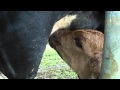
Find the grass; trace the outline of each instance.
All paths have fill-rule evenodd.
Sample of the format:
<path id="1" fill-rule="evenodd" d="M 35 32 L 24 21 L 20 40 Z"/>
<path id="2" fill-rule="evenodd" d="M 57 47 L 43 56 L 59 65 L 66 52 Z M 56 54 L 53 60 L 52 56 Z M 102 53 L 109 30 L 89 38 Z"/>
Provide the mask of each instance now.
<path id="1" fill-rule="evenodd" d="M 75 71 L 74 73 L 72 69 L 70 69 L 70 68 L 61 58 L 54 49 L 52 49 L 48 44 L 46 48 L 46 49 L 43 55 L 43 56 L 39 69 L 38 73 L 36 77 L 36 79 L 77 79 L 77 75 L 75 73 Z"/>

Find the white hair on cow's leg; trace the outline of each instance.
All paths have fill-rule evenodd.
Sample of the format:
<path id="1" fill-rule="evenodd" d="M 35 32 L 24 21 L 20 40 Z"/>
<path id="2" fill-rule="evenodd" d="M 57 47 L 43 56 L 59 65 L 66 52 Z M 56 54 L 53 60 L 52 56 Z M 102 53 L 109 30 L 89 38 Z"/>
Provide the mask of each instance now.
<path id="1" fill-rule="evenodd" d="M 33 73 L 35 69 L 33 68 L 31 71 L 31 73 Z"/>
<path id="2" fill-rule="evenodd" d="M 52 34 L 59 29 L 66 28 L 70 26 L 72 21 L 75 19 L 76 19 L 77 15 L 67 15 L 61 19 L 54 24 L 51 34 Z"/>
<path id="3" fill-rule="evenodd" d="M 0 72 L 0 79 L 8 79 L 4 74 Z"/>

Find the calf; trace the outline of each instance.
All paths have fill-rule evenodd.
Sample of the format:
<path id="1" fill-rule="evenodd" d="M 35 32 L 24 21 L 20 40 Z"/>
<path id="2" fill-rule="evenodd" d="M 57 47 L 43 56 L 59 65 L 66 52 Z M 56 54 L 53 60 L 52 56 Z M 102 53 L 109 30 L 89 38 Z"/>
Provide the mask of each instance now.
<path id="1" fill-rule="evenodd" d="M 67 19 L 65 19 L 65 23 L 63 20 L 64 27 L 60 27 L 60 28 L 64 28 L 72 30 L 81 29 L 92 29 L 103 30 L 104 22 L 104 12 L 94 11 L 0 11 L 0 71 L 8 77 L 8 78 L 13 79 L 31 79 L 35 77 L 37 73 L 39 65 L 49 37 L 54 24 L 63 17 L 67 15 Z"/>
<path id="2" fill-rule="evenodd" d="M 90 79 L 94 78 L 95 79 L 99 78 L 100 70 L 101 69 L 102 55 L 103 50 L 104 36 L 101 32 L 94 30 L 89 29 L 85 30 L 81 30 L 73 31 L 61 29 L 52 34 L 51 37 L 49 39 L 50 46 L 55 49 L 64 61 L 75 71 L 80 79 Z"/>

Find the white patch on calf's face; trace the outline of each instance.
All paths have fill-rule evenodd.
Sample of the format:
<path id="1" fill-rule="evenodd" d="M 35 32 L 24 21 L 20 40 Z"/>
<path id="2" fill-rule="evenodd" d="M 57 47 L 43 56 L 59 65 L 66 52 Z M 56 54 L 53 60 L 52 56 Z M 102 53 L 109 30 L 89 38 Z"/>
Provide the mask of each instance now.
<path id="1" fill-rule="evenodd" d="M 59 29 L 69 27 L 67 26 L 71 26 L 70 25 L 72 21 L 72 20 L 76 19 L 77 15 L 67 15 L 61 19 L 54 24 L 51 34 L 52 34 Z"/>

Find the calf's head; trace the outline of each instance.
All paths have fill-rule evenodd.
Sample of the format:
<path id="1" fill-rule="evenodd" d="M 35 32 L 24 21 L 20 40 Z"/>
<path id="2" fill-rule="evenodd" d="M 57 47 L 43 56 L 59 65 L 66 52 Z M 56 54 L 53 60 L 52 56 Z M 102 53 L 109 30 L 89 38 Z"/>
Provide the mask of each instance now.
<path id="1" fill-rule="evenodd" d="M 95 79 L 99 78 L 100 70 L 101 70 L 102 54 L 103 50 L 104 36 L 102 33 L 96 30 L 77 30 L 75 31 L 65 30 L 62 29 L 57 31 L 50 36 L 49 42 L 51 47 L 54 48 L 61 57 L 76 73 L 80 79 Z"/>

